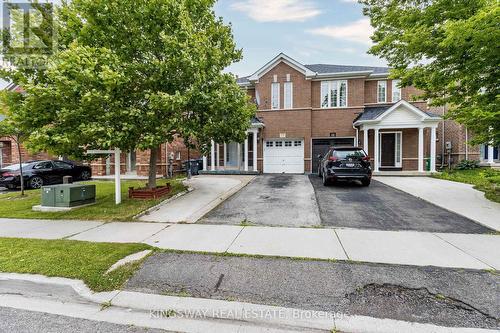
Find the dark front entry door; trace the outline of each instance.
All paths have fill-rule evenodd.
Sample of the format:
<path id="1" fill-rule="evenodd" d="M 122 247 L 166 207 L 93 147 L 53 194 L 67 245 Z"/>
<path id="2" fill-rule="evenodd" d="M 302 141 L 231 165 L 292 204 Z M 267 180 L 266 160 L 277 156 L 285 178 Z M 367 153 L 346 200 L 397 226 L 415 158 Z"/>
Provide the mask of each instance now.
<path id="1" fill-rule="evenodd" d="M 328 151 L 330 147 L 337 146 L 354 146 L 354 138 L 328 138 L 326 139 L 313 139 L 312 142 L 313 145 L 312 150 L 312 172 L 318 172 L 319 160 L 317 156 L 319 155 L 324 156 Z"/>
<path id="2" fill-rule="evenodd" d="M 393 133 L 389 133 L 385 134 L 381 134 L 381 166 L 384 167 L 394 167 L 395 165 L 395 147 L 396 141 L 395 134 Z"/>

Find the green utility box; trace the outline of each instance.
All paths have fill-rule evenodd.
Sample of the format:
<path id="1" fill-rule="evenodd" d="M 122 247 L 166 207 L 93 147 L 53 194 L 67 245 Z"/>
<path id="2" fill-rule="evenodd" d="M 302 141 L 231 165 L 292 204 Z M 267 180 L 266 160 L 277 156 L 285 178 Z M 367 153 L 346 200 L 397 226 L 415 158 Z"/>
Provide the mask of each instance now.
<path id="1" fill-rule="evenodd" d="M 62 185 L 42 186 L 42 206 L 47 207 L 73 207 L 93 203 L 95 202 L 96 189 L 95 185 L 66 184 Z"/>

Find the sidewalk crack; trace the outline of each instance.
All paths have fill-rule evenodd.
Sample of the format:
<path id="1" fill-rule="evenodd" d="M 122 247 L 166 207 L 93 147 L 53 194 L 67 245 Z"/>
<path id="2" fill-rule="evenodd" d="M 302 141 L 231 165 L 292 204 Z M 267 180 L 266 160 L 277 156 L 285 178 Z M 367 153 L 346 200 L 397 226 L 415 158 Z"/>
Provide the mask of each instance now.
<path id="1" fill-rule="evenodd" d="M 343 251 L 346 256 L 347 260 L 351 260 L 341 240 L 340 239 L 339 235 L 337 233 L 336 229 L 333 229 L 334 232 L 338 241 L 341 246 Z"/>

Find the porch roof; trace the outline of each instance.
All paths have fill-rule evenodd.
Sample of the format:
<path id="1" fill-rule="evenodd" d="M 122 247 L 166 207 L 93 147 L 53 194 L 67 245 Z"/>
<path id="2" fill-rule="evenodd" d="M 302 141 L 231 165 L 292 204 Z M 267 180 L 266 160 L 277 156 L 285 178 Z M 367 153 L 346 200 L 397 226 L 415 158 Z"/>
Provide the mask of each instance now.
<path id="1" fill-rule="evenodd" d="M 365 108 L 365 111 L 359 115 L 353 122 L 355 126 L 361 126 L 366 127 L 371 125 L 388 127 L 392 126 L 397 127 L 419 127 L 428 124 L 435 125 L 441 118 L 439 115 L 421 110 L 405 100 L 401 100 L 393 105 L 378 106 Z"/>
<path id="2" fill-rule="evenodd" d="M 251 127 L 254 128 L 260 128 L 265 127 L 265 125 L 263 121 L 259 118 L 256 116 L 254 116 L 251 120 Z"/>

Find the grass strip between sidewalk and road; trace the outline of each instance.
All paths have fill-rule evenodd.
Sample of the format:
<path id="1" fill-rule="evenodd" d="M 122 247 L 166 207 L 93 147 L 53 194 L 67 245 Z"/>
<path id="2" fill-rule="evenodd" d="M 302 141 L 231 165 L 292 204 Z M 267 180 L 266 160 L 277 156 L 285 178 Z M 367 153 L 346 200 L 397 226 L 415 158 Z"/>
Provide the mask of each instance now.
<path id="1" fill-rule="evenodd" d="M 65 240 L 44 240 L 32 239 L 0 238 L 0 272 L 9 273 L 39 274 L 51 277 L 60 277 L 83 280 L 89 288 L 97 292 L 102 291 L 110 291 L 118 289 L 128 280 L 141 264 L 142 260 L 124 265 L 106 275 L 105 273 L 111 266 L 121 259 L 131 254 L 153 248 L 145 244 L 92 243 L 88 242 Z"/>
<path id="2" fill-rule="evenodd" d="M 486 198 L 492 201 L 500 203 L 500 170 L 497 170 L 489 168 L 476 168 L 478 169 L 464 170 L 457 170 L 445 171 L 439 174 L 434 174 L 433 177 L 435 178 L 458 182 L 470 184 L 474 185 L 474 188 L 485 193 Z"/>
<path id="3" fill-rule="evenodd" d="M 115 206 L 114 192 L 115 190 L 113 181 L 97 181 L 85 182 L 85 184 L 96 184 L 96 204 L 75 209 L 70 211 L 62 212 L 41 212 L 33 211 L 32 206 L 41 204 L 41 190 L 27 190 L 25 197 L 21 196 L 20 192 L 13 192 L 5 193 L 0 195 L 0 218 L 55 219 L 89 220 L 110 221 L 132 221 L 134 216 L 149 208 L 154 206 L 167 199 L 187 189 L 182 183 L 181 178 L 175 179 L 157 179 L 158 186 L 164 185 L 169 182 L 173 188 L 169 195 L 157 200 L 137 200 L 128 198 L 128 188 L 133 187 L 137 188 L 146 186 L 144 181 L 124 180 L 121 182 L 122 196 L 122 204 Z"/>

